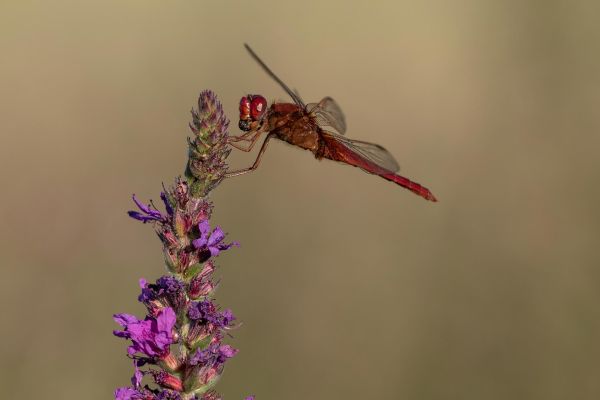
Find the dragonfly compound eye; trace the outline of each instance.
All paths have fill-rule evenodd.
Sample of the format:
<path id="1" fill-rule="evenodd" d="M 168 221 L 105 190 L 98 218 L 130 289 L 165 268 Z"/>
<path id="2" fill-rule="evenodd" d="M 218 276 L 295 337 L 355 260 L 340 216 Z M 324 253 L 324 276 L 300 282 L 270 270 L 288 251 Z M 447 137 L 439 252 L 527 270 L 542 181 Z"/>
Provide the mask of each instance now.
<path id="1" fill-rule="evenodd" d="M 259 120 L 264 114 L 267 108 L 267 102 L 264 96 L 256 95 L 252 97 L 250 108 L 250 114 L 253 120 Z"/>
<path id="2" fill-rule="evenodd" d="M 239 107 L 240 115 L 240 119 L 244 119 L 245 120 L 250 118 L 250 111 L 251 103 L 250 99 L 250 95 L 241 98 Z"/>

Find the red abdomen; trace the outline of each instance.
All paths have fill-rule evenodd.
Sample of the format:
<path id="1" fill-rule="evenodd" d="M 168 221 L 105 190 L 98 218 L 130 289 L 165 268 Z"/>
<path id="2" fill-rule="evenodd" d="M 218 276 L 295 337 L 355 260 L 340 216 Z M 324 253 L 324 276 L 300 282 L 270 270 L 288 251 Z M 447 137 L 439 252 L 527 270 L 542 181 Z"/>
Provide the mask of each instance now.
<path id="1" fill-rule="evenodd" d="M 377 175 L 385 179 L 395 183 L 430 201 L 436 202 L 437 200 L 430 190 L 423 186 L 406 178 L 388 170 L 366 159 L 342 144 L 333 137 L 326 134 L 320 135 L 322 142 L 318 152 L 316 154 L 316 158 L 326 158 L 337 161 L 357 167 L 369 173 Z"/>

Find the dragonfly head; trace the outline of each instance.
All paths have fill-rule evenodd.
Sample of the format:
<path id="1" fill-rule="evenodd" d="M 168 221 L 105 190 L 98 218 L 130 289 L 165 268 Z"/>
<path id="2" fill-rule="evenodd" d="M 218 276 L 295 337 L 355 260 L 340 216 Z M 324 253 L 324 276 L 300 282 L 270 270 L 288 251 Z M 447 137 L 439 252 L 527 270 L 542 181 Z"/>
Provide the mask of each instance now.
<path id="1" fill-rule="evenodd" d="M 240 101 L 239 109 L 240 111 L 239 128 L 243 131 L 249 131 L 255 128 L 259 125 L 267 110 L 267 101 L 263 96 L 257 95 L 248 95 L 243 97 Z"/>

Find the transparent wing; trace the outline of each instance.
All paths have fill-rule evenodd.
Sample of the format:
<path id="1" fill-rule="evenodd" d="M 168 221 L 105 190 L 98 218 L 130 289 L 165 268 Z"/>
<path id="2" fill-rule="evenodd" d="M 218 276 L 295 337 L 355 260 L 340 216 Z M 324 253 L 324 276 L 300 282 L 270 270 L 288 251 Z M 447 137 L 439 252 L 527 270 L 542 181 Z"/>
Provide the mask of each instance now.
<path id="1" fill-rule="evenodd" d="M 318 124 L 322 126 L 327 126 L 332 128 L 338 133 L 342 135 L 346 133 L 346 124 L 344 115 L 337 103 L 330 97 L 325 97 L 318 103 L 308 103 L 305 109 L 314 116 Z"/>
<path id="2" fill-rule="evenodd" d="M 396 173 L 400 170 L 399 165 L 393 156 L 382 146 L 372 143 L 346 138 L 346 137 L 329 132 L 330 136 L 350 150 L 367 160 L 388 171 Z"/>

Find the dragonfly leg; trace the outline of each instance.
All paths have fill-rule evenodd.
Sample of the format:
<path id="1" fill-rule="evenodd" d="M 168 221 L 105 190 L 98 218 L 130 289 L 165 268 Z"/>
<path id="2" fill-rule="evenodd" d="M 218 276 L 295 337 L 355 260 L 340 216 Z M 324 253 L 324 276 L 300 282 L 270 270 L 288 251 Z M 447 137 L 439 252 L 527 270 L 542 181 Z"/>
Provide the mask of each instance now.
<path id="1" fill-rule="evenodd" d="M 266 150 L 269 140 L 275 135 L 273 133 L 269 133 L 266 137 L 263 143 L 255 161 L 251 167 L 239 170 L 227 172 L 225 175 L 225 178 L 228 178 L 242 175 L 253 171 L 259 166 L 261 159 L 263 155 Z M 251 146 L 257 141 L 255 139 Z"/>
<path id="2" fill-rule="evenodd" d="M 256 131 L 249 131 L 242 134 L 243 135 L 235 136 L 230 136 L 227 138 L 227 142 L 229 143 L 241 141 L 247 141 L 249 136 L 250 136 L 254 133 L 256 133 Z"/>
<path id="3" fill-rule="evenodd" d="M 235 148 L 245 152 L 250 152 L 256 143 L 262 132 L 260 131 L 256 131 L 254 132 L 250 132 L 255 136 L 251 137 L 242 138 L 243 135 L 238 137 L 234 137 L 234 138 L 239 140 L 231 141 L 230 141 L 228 137 L 228 144 Z M 241 144 L 235 143 L 239 141 L 249 142 L 249 145 L 243 146 L 245 145 Z"/>

